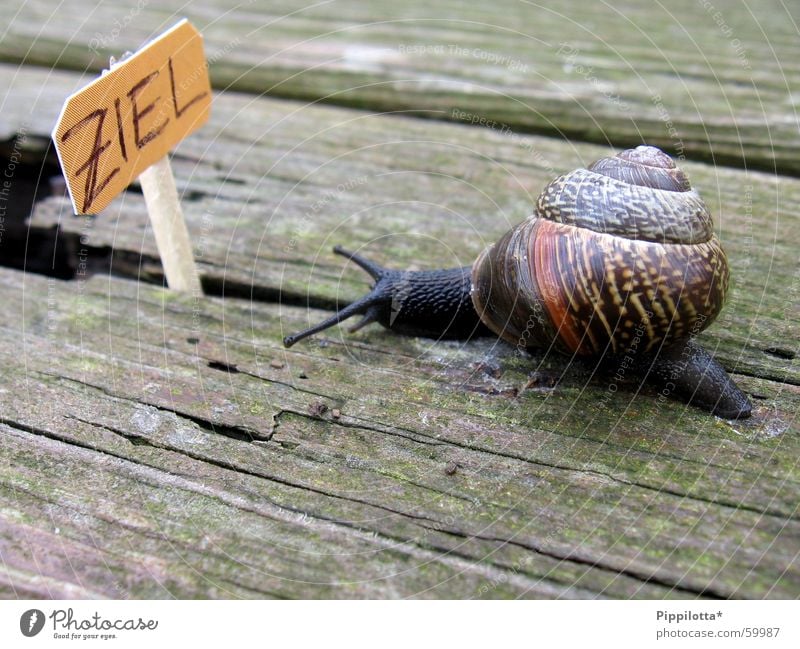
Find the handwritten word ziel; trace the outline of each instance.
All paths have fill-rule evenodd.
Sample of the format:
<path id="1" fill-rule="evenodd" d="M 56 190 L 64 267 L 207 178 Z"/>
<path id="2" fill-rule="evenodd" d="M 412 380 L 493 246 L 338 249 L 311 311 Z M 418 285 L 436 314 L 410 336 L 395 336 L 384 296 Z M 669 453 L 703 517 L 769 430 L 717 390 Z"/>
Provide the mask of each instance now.
<path id="1" fill-rule="evenodd" d="M 181 140 L 206 122 L 210 113 L 211 91 L 201 36 L 193 26 L 184 20 L 72 96 L 66 102 L 53 134 L 76 214 L 98 213 L 145 169 L 164 157 Z"/>

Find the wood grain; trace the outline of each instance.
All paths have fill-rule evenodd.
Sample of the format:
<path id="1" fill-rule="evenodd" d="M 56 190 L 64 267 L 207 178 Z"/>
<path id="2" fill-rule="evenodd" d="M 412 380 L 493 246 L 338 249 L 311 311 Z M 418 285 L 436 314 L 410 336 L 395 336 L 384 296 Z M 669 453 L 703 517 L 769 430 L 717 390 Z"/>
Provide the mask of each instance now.
<path id="1" fill-rule="evenodd" d="M 279 347 L 276 328 L 301 321 L 304 310 L 213 298 L 200 301 L 122 279 L 97 278 L 71 283 L 30 275 L 20 285 L 4 270 L 3 299 L 25 316 L 0 332 L 7 390 L 3 394 L 3 556 L 15 569 L 69 584 L 78 577 L 70 566 L 83 565 L 79 581 L 106 596 L 376 596 L 541 597 L 790 596 L 797 591 L 797 435 L 769 435 L 774 415 L 734 426 L 670 402 L 653 411 L 649 398 L 620 395 L 618 414 L 593 417 L 590 425 L 578 426 L 580 401 L 605 388 L 572 371 L 554 388 L 529 390 L 512 397 L 498 385 L 517 386 L 527 378 L 515 357 L 485 341 L 433 351 L 425 341 L 409 339 L 394 356 L 379 335 L 366 345 L 286 351 Z M 500 379 L 476 370 L 473 358 L 482 357 L 499 366 Z M 800 394 L 782 400 L 794 409 Z"/>
<path id="2" fill-rule="evenodd" d="M 198 264 L 208 292 L 329 308 L 353 300 L 365 291 L 368 277 L 329 252 L 336 243 L 361 252 L 397 269 L 470 265 L 480 251 L 529 214 L 540 189 L 555 176 L 616 151 L 605 147 L 575 145 L 567 151 L 559 140 L 536 136 L 512 136 L 496 131 L 323 106 L 304 106 L 290 102 L 226 93 L 216 98 L 210 125 L 178 147 L 172 163 Z M 800 248 L 800 181 L 787 177 L 686 162 L 682 164 L 709 207 L 732 269 L 732 291 L 723 314 L 702 339 L 730 368 L 754 376 L 800 384 L 800 370 L 794 360 L 799 350 L 791 332 L 800 314 L 800 265 L 795 251 Z M 36 204 L 31 224 L 43 229 L 59 226 L 62 232 L 86 237 L 86 249 L 111 255 L 111 272 L 160 283 L 162 273 L 142 196 L 130 190 L 115 200 L 99 219 L 74 218 L 67 197 L 55 195 Z M 29 73 L 21 80 L 6 66 L 6 78 L 28 98 L 45 79 L 67 89 L 76 83 L 71 74 Z M 37 115 L 55 107 L 39 101 L 29 131 L 48 120 Z M 9 119 L 0 118 L 0 131 L 13 132 Z"/>
<path id="3" fill-rule="evenodd" d="M 14 18 L 0 42 L 0 60 L 58 68 L 100 71 L 111 57 L 135 49 L 186 15 L 205 36 L 213 83 L 217 88 L 389 112 L 401 110 L 436 119 L 477 121 L 494 128 L 547 134 L 566 142 L 587 141 L 620 147 L 646 142 L 691 158 L 800 175 L 796 88 L 800 79 L 796 48 L 798 14 L 794 6 L 775 0 L 744 5 L 736 0 L 680 0 L 667 4 L 633 0 L 586 4 L 565 0 L 543 4 L 514 0 L 486 3 L 439 2 L 369 3 L 347 0 L 315 2 L 215 3 L 213 9 L 167 0 L 158 3 L 118 2 L 73 2 L 54 13 L 48 4 L 13 0 L 7 10 Z"/>
<path id="4" fill-rule="evenodd" d="M 210 124 L 178 147 L 172 162 L 207 296 L 181 296 L 166 290 L 141 195 L 134 186 L 93 220 L 73 217 L 46 139 L 63 99 L 88 77 L 61 69 L 99 65 L 108 48 L 137 43 L 172 20 L 152 6 L 97 57 L 86 60 L 85 43 L 112 14 L 104 4 L 57 28 L 35 3 L 25 3 L 0 45 L 3 57 L 43 65 L 0 65 L 0 166 L 14 166 L 15 208 L 6 214 L 0 256 L 27 253 L 28 272 L 0 267 L 0 365 L 0 597 L 264 597 L 593 598 L 797 597 L 800 592 L 800 472 L 798 330 L 800 184 L 783 152 L 795 146 L 796 131 L 779 130 L 791 111 L 775 70 L 792 80 L 794 58 L 758 68 L 757 91 L 775 99 L 745 130 L 739 118 L 755 109 L 738 61 L 720 54 L 699 65 L 683 38 L 707 53 L 740 37 L 753 64 L 771 60 L 754 27 L 765 25 L 777 56 L 790 22 L 766 4 L 748 17 L 719 2 L 730 37 L 695 3 L 672 7 L 690 16 L 670 23 L 662 5 L 652 5 L 662 18 L 629 42 L 610 35 L 615 9 L 590 7 L 580 18 L 527 4 L 471 8 L 457 21 L 436 19 L 448 6 L 383 8 L 384 25 L 365 4 L 321 4 L 284 19 L 291 5 L 275 5 L 270 39 L 241 26 L 267 20 L 258 5 L 228 13 L 187 8 L 207 35 L 216 83 L 252 91 L 270 75 L 283 80 L 271 94 L 325 100 L 309 103 L 226 90 L 215 97 Z M 550 65 L 541 78 L 574 85 L 550 103 L 540 101 L 547 85 L 520 83 L 520 73 L 471 55 L 406 54 L 403 64 L 364 63 L 370 49 L 343 57 L 347 43 L 399 52 L 400 44 L 459 43 L 511 56 L 527 38 L 509 31 L 515 23 L 552 38 L 559 23 L 605 75 L 612 46 L 637 61 L 641 83 L 662 94 L 671 111 L 704 92 L 694 158 L 747 162 L 746 170 L 688 160 L 681 163 L 708 204 L 732 265 L 733 293 L 719 321 L 700 337 L 757 404 L 752 420 L 731 423 L 666 399 L 627 380 L 614 387 L 595 368 L 543 353 L 524 357 L 490 338 L 463 343 L 394 336 L 374 326 L 348 336 L 341 327 L 284 351 L 280 339 L 364 292 L 368 278 L 329 253 L 338 242 L 400 269 L 468 264 L 487 245 L 528 214 L 540 188 L 553 177 L 616 149 L 589 143 L 593 118 L 609 133 L 608 99 L 549 50 L 529 46 L 523 65 Z M 458 107 L 521 126 L 510 129 L 418 119 Z M 648 124 L 649 96 L 619 71 L 637 126 Z M 572 125 L 568 139 L 521 132 L 556 132 L 534 122 L 557 114 Z M 534 94 L 543 112 L 525 109 L 504 83 Z M 32 272 L 34 257 L 59 267 L 67 281 Z M 721 102 L 736 87 L 741 103 L 724 120 Z M 631 2 L 624 11 L 635 26 L 652 14 Z M 753 171 L 750 160 L 779 164 L 782 174 Z M 592 120 L 567 108 L 579 94 Z M 782 144 L 767 153 L 765 123 Z M 666 95 L 671 76 L 687 84 L 678 94 Z M 441 89 L 445 73 L 462 80 Z M 647 137 L 665 128 L 656 118 Z M 684 140 L 692 121 L 679 121 Z M 35 13 L 42 31 L 31 33 Z"/>

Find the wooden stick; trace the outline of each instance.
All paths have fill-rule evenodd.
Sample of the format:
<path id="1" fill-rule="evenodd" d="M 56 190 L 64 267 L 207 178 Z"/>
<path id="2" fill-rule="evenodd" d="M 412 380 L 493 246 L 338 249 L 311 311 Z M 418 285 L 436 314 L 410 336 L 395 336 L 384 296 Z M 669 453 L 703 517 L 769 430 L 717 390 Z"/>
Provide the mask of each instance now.
<path id="1" fill-rule="evenodd" d="M 142 172 L 139 178 L 154 232 L 159 253 L 164 269 L 169 288 L 175 290 L 202 296 L 202 289 L 193 256 L 190 240 L 181 209 L 169 158 L 165 156 Z"/>

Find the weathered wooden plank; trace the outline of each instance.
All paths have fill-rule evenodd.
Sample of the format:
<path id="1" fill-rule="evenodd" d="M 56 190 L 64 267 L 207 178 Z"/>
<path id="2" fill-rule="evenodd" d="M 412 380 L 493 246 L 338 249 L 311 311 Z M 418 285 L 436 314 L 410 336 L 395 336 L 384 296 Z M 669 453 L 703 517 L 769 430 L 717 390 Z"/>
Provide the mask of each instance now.
<path id="1" fill-rule="evenodd" d="M 227 299 L 180 297 L 156 288 L 114 278 L 66 282 L 0 270 L 2 299 L 23 317 L 2 327 L 0 351 L 9 389 L 1 395 L 4 418 L 4 494 L 19 492 L 90 518 L 91 539 L 106 553 L 133 546 L 172 577 L 164 586 L 151 581 L 132 564 L 123 581 L 137 595 L 340 596 L 654 596 L 700 594 L 715 596 L 796 596 L 799 589 L 797 431 L 774 434 L 775 420 L 792 421 L 800 394 L 776 400 L 786 410 L 734 426 L 671 402 L 652 409 L 622 397 L 617 416 L 598 412 L 585 428 L 568 423 L 576 400 L 596 397 L 606 386 L 588 383 L 524 392 L 513 399 L 501 388 L 525 382 L 519 359 L 484 342 L 437 346 L 415 339 L 402 340 L 400 356 L 388 353 L 392 340 L 375 332 L 364 344 L 284 351 L 278 345 L 280 327 L 301 321 L 304 310 Z M 73 543 L 86 542 L 86 531 L 68 524 L 69 513 L 58 510 L 57 521 Z M 44 510 L 25 498 L 12 511 L 27 512 L 41 526 Z M 113 596 L 107 573 L 90 573 L 93 587 Z M 172 571 L 173 554 L 162 543 L 177 541 L 184 570 Z M 12 546 L 13 567 L 29 571 L 22 549 Z M 475 356 L 498 365 L 492 376 L 475 368 Z M 334 577 L 307 590 L 296 582 L 319 581 L 320 573 Z M 47 576 L 64 580 L 62 563 Z M 354 574 L 372 579 L 345 587 Z M 298 565 L 307 553 L 322 560 Z M 13 340 L 22 340 L 22 354 L 13 352 Z"/>
<path id="2" fill-rule="evenodd" d="M 469 264 L 481 250 L 528 214 L 539 190 L 554 176 L 608 154 L 610 149 L 578 144 L 567 151 L 559 140 L 532 136 L 516 136 L 463 126 L 262 99 L 229 93 L 217 96 L 210 126 L 180 145 L 174 164 L 199 264 L 210 291 L 331 307 L 338 301 L 354 300 L 365 288 L 365 276 L 329 254 L 334 243 L 365 249 L 380 262 L 402 268 Z M 717 230 L 729 254 L 733 277 L 732 295 L 722 317 L 705 336 L 707 343 L 727 367 L 754 376 L 800 384 L 795 324 L 800 316 L 800 267 L 796 252 L 800 245 L 800 180 L 691 163 L 683 164 L 715 215 Z M 73 265 L 82 246 L 103 256 L 113 247 L 112 272 L 159 280 L 158 262 L 140 265 L 140 254 L 155 260 L 157 252 L 141 197 L 129 191 L 93 222 L 73 217 L 67 198 L 54 196 L 37 204 L 32 223 L 43 230 L 56 225 L 89 243 L 85 247 L 73 241 Z M 77 84 L 73 75 L 49 73 L 16 75 L 5 67 L 5 77 L 33 107 L 27 118 L 13 112 L 0 118 L 6 132 L 14 132 L 22 118 L 39 128 L 58 107 L 35 100 L 36 89 L 56 79 L 63 89 Z"/>
<path id="3" fill-rule="evenodd" d="M 9 570 L 0 576 L 0 591 L 40 596 L 240 596 L 639 597 L 689 596 L 796 597 L 800 589 L 798 545 L 797 324 L 797 180 L 686 164 L 713 210 L 734 266 L 735 292 L 724 318 L 703 338 L 759 403 L 753 420 L 730 424 L 630 385 L 612 394 L 604 380 L 554 357 L 522 357 L 488 339 L 463 344 L 399 338 L 374 327 L 349 338 L 339 330 L 286 352 L 279 339 L 324 312 L 288 305 L 306 299 L 322 306 L 358 295 L 366 281 L 327 256 L 331 243 L 368 244 L 379 259 L 401 266 L 467 263 L 484 245 L 525 214 L 540 186 L 555 174 L 606 152 L 585 144 L 567 152 L 559 141 L 510 134 L 224 93 L 216 102 L 212 125 L 181 145 L 175 164 L 207 285 L 226 299 L 181 297 L 147 285 L 99 275 L 68 282 L 0 270 L 0 297 L 8 313 L 0 329 L 2 367 L 0 471 L 0 551 Z M 139 253 L 145 252 L 142 280 L 158 274 L 141 198 L 131 191 L 91 224 L 72 218 L 62 197 L 38 203 L 32 222 L 37 233 L 60 223 L 59 251 L 72 244 L 71 263 L 111 253 L 114 272 L 136 276 Z M 56 106 L 39 98 L 40 89 L 78 85 L 75 75 L 5 69 L 5 78 L 24 100 L 0 112 L 2 132 L 28 134 L 17 179 L 34 180 L 41 166 L 40 139 Z M 474 231 L 475 239 L 450 233 L 453 219 Z"/>
<path id="4" fill-rule="evenodd" d="M 313 551 L 306 537 L 314 517 L 323 522 L 334 519 L 347 536 L 364 527 L 360 521 L 368 521 L 397 535 L 410 528 L 414 535 L 410 540 L 427 547 L 440 548 L 440 537 L 449 538 L 447 534 L 420 525 L 413 515 L 403 522 L 401 513 L 393 513 L 388 506 L 370 506 L 353 493 L 326 493 L 312 483 L 302 487 L 296 483 L 309 482 L 297 474 L 313 475 L 301 461 L 293 472 L 278 478 L 269 478 L 270 468 L 276 461 L 258 461 L 277 454 L 269 452 L 289 446 L 285 441 L 272 448 L 251 447 L 207 432 L 191 421 L 151 407 L 116 399 L 99 403 L 86 388 L 71 391 L 56 384 L 42 385 L 56 402 L 67 406 L 54 408 L 49 419 L 36 433 L 61 437 L 75 444 L 144 465 L 156 465 L 168 473 L 163 479 L 169 482 L 163 488 L 181 488 L 169 474 L 176 474 L 202 481 L 203 488 L 215 485 L 214 496 L 261 513 L 264 503 L 274 504 L 298 524 L 295 533 L 282 540 L 281 545 L 301 555 Z M 376 555 L 391 547 L 409 542 L 404 538 L 385 539 L 374 531 L 371 536 L 379 539 L 353 555 L 340 579 L 347 582 L 357 575 L 364 577 L 376 569 L 387 571 L 387 577 L 400 571 L 418 571 L 414 562 L 405 567 L 387 565 L 386 560 L 374 561 Z M 573 584 L 552 584 L 546 576 L 556 564 L 555 559 L 527 560 L 533 568 L 543 561 L 548 565 L 538 569 L 543 583 L 522 580 L 517 586 L 520 595 L 529 590 L 542 596 L 581 596 L 582 591 Z M 334 569 L 308 566 L 306 570 L 318 572 L 311 580 L 330 582 L 331 594 L 348 595 L 346 584 L 337 581 Z M 353 584 L 351 595 L 386 594 L 395 588 L 411 594 L 399 579 L 390 584 L 373 586 L 379 591 Z M 225 567 L 225 579 L 232 584 L 243 577 L 240 572 L 269 569 L 254 559 L 239 570 L 232 566 Z M 661 593 L 635 581 L 598 571 L 604 579 L 604 585 L 617 580 L 628 581 L 628 592 Z M 481 568 L 479 581 L 507 580 L 511 573 Z M 459 557 L 465 553 L 458 548 L 465 543 L 459 537 L 444 543 L 448 556 Z M 329 538 L 330 553 L 342 553 L 352 541 Z M 477 558 L 498 550 L 498 543 L 476 543 Z M 278 558 L 271 551 L 269 559 L 285 570 L 292 570 L 296 559 Z M 195 525 L 202 525 L 206 513 L 182 504 L 180 511 L 189 509 Z M 145 573 L 130 565 L 128 581 L 146 578 Z M 261 544 L 277 543 L 276 531 L 260 535 Z M 286 596 L 303 594 L 289 584 L 276 590 Z M 110 587 L 119 588 L 103 579 L 98 579 L 105 593 L 118 596 Z M 152 595 L 147 583 L 136 587 L 136 596 Z M 135 487 L 133 497 L 115 492 L 123 502 L 140 497 L 140 490 Z M 169 559 L 170 553 L 161 547 L 155 554 L 162 562 Z M 60 455 L 60 462 L 67 462 L 72 454 L 67 445 Z M 110 525 L 102 546 L 117 538 Z M 222 544 L 227 554 L 235 554 L 231 538 Z M 89 425 L 86 419 L 99 416 L 109 423 Z M 241 524 L 241 514 L 234 511 L 227 515 Z M 48 480 L 37 477 L 36 483 L 41 489 Z M 83 509 L 92 509 L 94 502 L 82 502 Z M 164 532 L 165 541 L 172 541 L 175 534 Z M 211 576 L 205 571 L 197 577 L 207 581 Z M 14 480 L 19 480 L 20 471 L 17 466 L 13 472 Z M 436 589 L 437 583 L 428 583 L 423 590 Z M 362 570 L 361 561 L 376 564 Z M 416 562 L 426 553 L 413 552 Z M 453 586 L 462 596 L 470 592 Z M 582 575 L 587 569 L 578 566 L 577 575 Z M 429 554 L 426 560 L 437 561 L 435 554 Z M 201 488 L 194 481 L 190 487 L 195 491 Z M 37 417 L 21 416 L 29 423 Z M 498 596 L 508 595 L 509 591 L 502 589 Z M 439 570 L 426 571 L 433 577 Z M 208 463 L 193 461 L 196 456 Z M 289 457 L 278 462 L 285 466 Z M 301 578 L 295 571 L 291 579 Z M 248 453 L 256 453 L 245 462 Z M 127 526 L 123 519 L 116 524 Z M 524 553 L 516 547 L 516 555 Z"/>
<path id="5" fill-rule="evenodd" d="M 679 0 L 668 5 L 639 0 L 585 4 L 567 0 L 542 5 L 510 0 L 488 4 L 451 2 L 366 3 L 349 0 L 309 4 L 293 1 L 242 6 L 215 1 L 213 9 L 174 2 L 69 3 L 54 14 L 46 3 L 17 0 L 6 9 L 12 19 L 0 42 L 0 60 L 96 72 L 107 64 L 109 56 L 134 49 L 186 14 L 205 34 L 215 87 L 340 104 L 380 111 L 408 111 L 438 119 L 476 121 L 492 127 L 546 133 L 564 139 L 625 146 L 647 141 L 676 153 L 714 162 L 800 173 L 796 88 L 800 80 L 796 48 L 796 9 L 778 0 L 743 5 L 735 0 Z"/>
<path id="6" fill-rule="evenodd" d="M 273 506 L 266 498 L 244 497 L 196 479 L 178 477 L 140 465 L 26 433 L 13 434 L 5 427 L 3 455 L 15 462 L 14 471 L 4 476 L 15 497 L 14 504 L 28 516 L 48 519 L 56 531 L 31 530 L 17 524 L 9 529 L 0 528 L 4 561 L 65 580 L 95 584 L 99 594 L 114 597 L 305 597 L 384 596 L 394 588 L 398 593 L 435 596 L 437 588 L 453 579 L 455 591 L 474 592 L 494 571 L 463 560 L 426 551 L 353 528 L 342 534 L 343 525 Z M 523 594 L 537 582 L 508 574 L 499 595 Z M 542 592 L 550 596 L 567 593 L 566 588 L 543 585 Z M 33 450 L 36 467 L 29 461 Z"/>

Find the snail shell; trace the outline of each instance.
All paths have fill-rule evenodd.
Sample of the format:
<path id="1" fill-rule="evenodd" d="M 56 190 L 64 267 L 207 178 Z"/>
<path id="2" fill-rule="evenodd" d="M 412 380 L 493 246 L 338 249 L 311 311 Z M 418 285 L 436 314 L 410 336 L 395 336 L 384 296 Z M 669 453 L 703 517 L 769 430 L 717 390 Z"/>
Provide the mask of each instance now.
<path id="1" fill-rule="evenodd" d="M 319 323 L 283 339 L 287 347 L 356 315 L 363 316 L 351 332 L 375 321 L 397 333 L 462 339 L 484 334 L 487 327 L 518 347 L 553 347 L 568 353 L 603 358 L 624 353 L 622 368 L 630 366 L 633 354 L 646 353 L 645 376 L 685 401 L 730 419 L 750 417 L 753 405 L 720 365 L 691 338 L 713 322 L 723 305 L 728 283 L 728 262 L 714 234 L 709 210 L 668 155 L 653 147 L 637 147 L 555 179 L 539 196 L 534 214 L 483 252 L 472 267 L 407 272 L 386 268 L 354 252 L 337 247 L 333 250 L 358 264 L 376 280 L 370 292 Z"/>
<path id="2" fill-rule="evenodd" d="M 661 346 L 698 333 L 714 321 L 724 303 L 729 275 L 726 257 L 715 234 L 709 210 L 671 158 L 655 147 L 641 146 L 556 178 L 540 193 L 534 214 L 484 251 L 472 266 L 472 298 L 476 311 L 487 326 L 510 343 L 527 349 L 554 346 L 567 354 L 596 355 L 656 350 Z"/>

